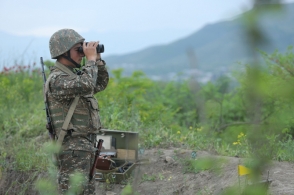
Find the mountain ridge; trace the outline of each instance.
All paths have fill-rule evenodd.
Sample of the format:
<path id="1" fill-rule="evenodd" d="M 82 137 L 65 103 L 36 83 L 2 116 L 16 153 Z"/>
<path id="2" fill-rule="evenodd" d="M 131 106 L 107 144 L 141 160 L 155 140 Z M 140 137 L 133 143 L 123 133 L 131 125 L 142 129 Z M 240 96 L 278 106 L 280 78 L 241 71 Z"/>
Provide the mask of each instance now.
<path id="1" fill-rule="evenodd" d="M 236 68 L 236 63 L 241 62 L 245 63 L 251 58 L 250 53 L 252 52 L 248 47 L 248 41 L 245 35 L 246 30 L 244 26 L 241 22 L 241 18 L 246 12 L 233 19 L 228 21 L 222 21 L 207 25 L 195 32 L 187 36 L 172 42 L 168 44 L 153 46 L 125 55 L 114 55 L 108 56 L 105 59 L 110 66 L 114 68 L 124 68 L 126 73 L 129 74 L 133 71 L 137 70 L 141 70 L 149 76 L 165 77 L 170 74 L 175 75 L 182 72 L 189 72 L 189 70 L 197 68 L 199 71 L 210 72 L 214 74 L 218 73 L 222 71 L 226 72 L 233 68 Z M 283 9 L 282 14 L 264 14 L 259 20 L 259 25 L 268 41 L 267 44 L 261 45 L 260 49 L 266 52 L 272 52 L 276 50 L 282 52 L 286 51 L 287 47 L 294 43 L 294 31 L 291 27 L 291 23 L 294 19 L 294 3 L 283 5 Z M 189 58 L 189 52 L 194 54 L 194 64 L 191 64 L 191 55 Z"/>

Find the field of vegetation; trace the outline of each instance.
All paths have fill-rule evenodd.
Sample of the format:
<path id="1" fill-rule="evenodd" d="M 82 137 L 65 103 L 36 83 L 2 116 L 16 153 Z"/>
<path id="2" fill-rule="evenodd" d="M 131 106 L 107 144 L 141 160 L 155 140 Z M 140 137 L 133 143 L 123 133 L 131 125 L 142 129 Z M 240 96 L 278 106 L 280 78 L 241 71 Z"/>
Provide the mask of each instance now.
<path id="1" fill-rule="evenodd" d="M 220 155 L 246 157 L 253 159 L 249 165 L 255 172 L 261 171 L 265 164 L 271 160 L 288 161 L 294 161 L 294 145 L 293 141 L 294 127 L 293 107 L 294 103 L 294 56 L 291 46 L 287 53 L 281 54 L 277 52 L 270 55 L 263 53 L 265 66 L 247 64 L 242 65 L 242 71 L 234 73 L 233 77 L 221 77 L 216 81 L 203 84 L 197 83 L 194 78 L 184 81 L 159 82 L 148 79 L 142 72 L 135 72 L 129 77 L 122 77 L 123 70 L 111 70 L 112 76 L 106 90 L 96 95 L 99 102 L 101 115 L 104 128 L 139 132 L 140 138 L 139 143 L 141 148 L 166 148 L 173 147 L 209 151 Z M 4 68 L 0 75 L 0 170 L 0 179 L 6 175 L 11 176 L 8 182 L 2 183 L 0 194 L 28 194 L 29 191 L 44 194 L 50 194 L 54 187 L 49 178 L 55 174 L 50 159 L 50 155 L 54 149 L 50 144 L 50 140 L 45 127 L 46 119 L 44 108 L 42 77 L 39 64 L 30 66 L 17 65 L 10 68 Z M 53 62 L 47 61 L 45 65 L 50 66 Z"/>
<path id="2" fill-rule="evenodd" d="M 260 174 L 272 160 L 294 162 L 294 118 L 293 114 L 294 102 L 294 54 L 291 46 L 285 53 L 275 52 L 271 54 L 260 52 L 263 57 L 261 62 L 253 52 L 251 64 L 239 64 L 239 71 L 233 73 L 231 77 L 221 77 L 214 81 L 203 84 L 197 82 L 197 78 L 191 78 L 187 80 L 176 80 L 168 82 L 150 80 L 143 72 L 138 71 L 127 77 L 122 76 L 123 69 L 111 70 L 111 79 L 106 90 L 95 95 L 100 106 L 103 128 L 139 132 L 139 149 L 170 148 L 170 147 L 195 151 L 205 151 L 224 156 L 236 156 L 249 159 L 246 166 L 252 169 L 252 181 L 258 181 Z M 45 128 L 46 120 L 43 95 L 43 82 L 39 63 L 29 65 L 17 64 L 12 67 L 5 67 L 0 73 L 0 187 L 0 194 L 17 194 L 21 195 L 30 194 L 56 194 L 56 173 L 51 156 L 56 149 L 51 143 L 48 133 Z M 258 13 L 254 11 L 244 18 L 244 29 L 248 44 L 252 52 L 264 41 L 262 31 L 257 23 Z M 186 159 L 187 170 L 197 172 L 211 168 L 214 163 L 206 161 L 200 162 L 193 159 Z M 249 190 L 247 194 L 261 195 L 267 193 L 257 187 Z M 46 61 L 46 74 L 48 75 L 48 67 L 54 64 L 50 61 Z M 223 194 L 237 194 L 230 189 Z M 77 189 L 73 188 L 67 195 L 74 194 Z M 78 182 L 79 174 L 71 182 Z M 128 189 L 122 193 L 126 195 L 131 186 L 127 185 Z M 148 174 L 141 179 L 149 180 Z"/>

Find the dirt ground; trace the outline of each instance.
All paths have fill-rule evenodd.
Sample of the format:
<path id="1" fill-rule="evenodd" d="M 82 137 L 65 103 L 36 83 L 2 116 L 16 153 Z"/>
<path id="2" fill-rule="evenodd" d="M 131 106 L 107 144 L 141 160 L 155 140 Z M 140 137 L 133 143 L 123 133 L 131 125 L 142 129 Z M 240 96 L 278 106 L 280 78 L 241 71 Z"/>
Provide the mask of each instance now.
<path id="1" fill-rule="evenodd" d="M 153 149 L 144 151 L 143 155 L 141 154 L 139 158 L 142 159 L 141 164 L 138 164 L 132 173 L 132 175 L 129 180 L 131 184 L 133 192 L 136 192 L 141 195 L 195 195 L 214 195 L 221 194 L 224 189 L 235 185 L 239 187 L 239 180 L 241 186 L 247 181 L 245 176 L 238 177 L 238 165 L 243 164 L 245 160 L 235 157 L 223 157 L 215 156 L 203 151 L 196 151 L 196 159 L 192 158 L 192 150 L 172 149 Z M 268 195 L 294 195 L 294 163 L 282 162 L 273 162 L 262 175 L 260 181 L 270 179 L 268 190 Z M 189 166 L 185 165 L 185 159 L 196 160 L 211 157 L 218 164 L 218 168 L 213 171 L 210 169 L 204 170 L 197 172 L 189 170 Z M 97 195 L 117 195 L 122 194 L 123 189 L 126 187 L 125 183 L 121 184 L 112 184 L 108 182 L 99 182 L 98 180 L 96 187 Z"/>
<path id="2" fill-rule="evenodd" d="M 97 181 L 96 190 L 98 195 L 128 195 L 124 191 L 129 187 L 126 183 L 130 183 L 134 195 L 224 195 L 224 189 L 235 186 L 239 189 L 239 180 L 242 189 L 245 183 L 246 176 L 239 177 L 238 172 L 238 165 L 245 165 L 245 160 L 237 157 L 222 157 L 210 154 L 203 151 L 196 151 L 196 157 L 191 154 L 195 151 L 180 149 L 169 148 L 171 149 L 155 149 L 145 150 L 144 153 L 139 155 L 140 163 L 137 164 L 132 172 L 131 177 L 123 182 L 118 184 L 111 182 L 105 182 Z M 261 180 L 269 179 L 268 195 L 294 195 L 294 163 L 282 162 L 273 162 L 262 175 Z M 0 195 L 5 194 L 10 195 L 18 194 L 39 195 L 34 186 L 34 182 L 40 178 L 44 177 L 46 173 L 40 175 L 36 172 L 31 173 L 25 172 L 8 171 L 0 177 Z M 200 165 L 208 168 L 196 171 L 191 164 L 191 162 L 200 162 L 204 158 L 209 158 L 213 161 L 206 161 Z"/>

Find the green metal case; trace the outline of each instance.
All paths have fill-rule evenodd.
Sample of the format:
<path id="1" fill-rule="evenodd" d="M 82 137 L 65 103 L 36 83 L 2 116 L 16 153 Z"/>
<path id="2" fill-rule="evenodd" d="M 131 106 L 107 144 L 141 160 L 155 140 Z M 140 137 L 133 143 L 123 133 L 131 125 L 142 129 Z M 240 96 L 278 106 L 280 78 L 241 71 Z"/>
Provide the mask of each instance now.
<path id="1" fill-rule="evenodd" d="M 118 130 L 101 129 L 97 135 L 97 140 L 102 139 L 104 140 L 103 145 L 104 149 L 100 152 L 107 154 L 111 154 L 114 150 L 116 152 L 116 156 L 111 158 L 115 163 L 116 167 L 124 169 L 123 174 L 116 169 L 108 170 L 102 170 L 96 169 L 95 180 L 97 181 L 104 182 L 107 180 L 112 183 L 120 183 L 129 178 L 131 174 L 135 167 L 136 163 L 138 159 L 138 143 L 139 137 L 138 133 Z"/>

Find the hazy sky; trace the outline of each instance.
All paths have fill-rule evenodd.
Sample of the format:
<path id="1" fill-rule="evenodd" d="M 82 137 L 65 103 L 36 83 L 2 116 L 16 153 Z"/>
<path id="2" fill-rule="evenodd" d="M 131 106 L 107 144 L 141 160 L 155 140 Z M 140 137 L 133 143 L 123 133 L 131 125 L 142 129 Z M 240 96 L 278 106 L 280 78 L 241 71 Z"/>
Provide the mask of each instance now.
<path id="1" fill-rule="evenodd" d="M 140 32 L 156 30 L 174 29 L 182 31 L 187 34 L 197 30 L 207 23 L 229 18 L 238 14 L 249 8 L 251 4 L 251 0 L 186 0 L 182 1 L 178 0 L 118 0 L 114 1 L 98 0 L 53 0 L 47 1 L 43 0 L 1 0 L 0 13 L 0 31 L 2 31 L 19 35 L 49 36 L 57 30 L 61 28 L 68 27 L 73 28 L 80 32 L 94 31 L 99 33 L 110 32 Z"/>
<path id="2" fill-rule="evenodd" d="M 40 47 L 45 48 L 44 53 L 48 53 L 48 42 L 51 35 L 56 31 L 62 28 L 73 28 L 86 38 L 86 40 L 92 39 L 100 40 L 105 46 L 108 55 L 113 54 L 123 54 L 136 51 L 151 46 L 159 44 L 166 44 L 189 35 L 195 32 L 207 24 L 230 19 L 247 10 L 252 6 L 252 0 L 163 0 L 78 0 L 0 0 L 0 32 L 23 37 L 27 37 L 31 36 L 35 37 L 34 42 L 29 49 L 35 52 L 40 50 Z M 4 40 L 0 36 L 0 52 L 13 47 L 23 49 L 12 37 L 11 40 Z M 46 38 L 46 44 L 38 45 L 37 42 Z M 285 0 L 281 2 L 294 2 L 294 0 Z M 2 59 L 5 54 L 2 52 Z M 27 47 L 30 43 L 25 43 Z"/>

